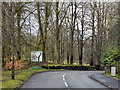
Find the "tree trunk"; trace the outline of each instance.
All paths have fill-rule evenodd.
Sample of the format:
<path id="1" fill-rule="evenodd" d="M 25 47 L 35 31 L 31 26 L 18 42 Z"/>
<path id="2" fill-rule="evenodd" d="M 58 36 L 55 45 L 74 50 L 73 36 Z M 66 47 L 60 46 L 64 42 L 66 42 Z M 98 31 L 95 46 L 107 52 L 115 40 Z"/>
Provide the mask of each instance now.
<path id="1" fill-rule="evenodd" d="M 95 20 L 94 22 L 95 16 L 95 7 L 93 5 L 92 18 L 92 35 L 91 48 L 91 55 L 90 62 L 90 66 L 93 66 L 94 65 L 94 61 L 93 63 L 94 59 L 94 43 L 95 31 L 94 24 Z"/>
<path id="2" fill-rule="evenodd" d="M 59 32 L 59 26 L 58 28 L 59 21 L 58 17 L 59 13 L 58 8 L 59 2 L 56 2 L 56 43 L 57 55 L 57 61 L 59 64 L 60 60 L 60 45 L 59 34 L 60 30 Z"/>
<path id="3" fill-rule="evenodd" d="M 54 47 L 52 45 L 52 55 L 53 65 L 54 63 Z"/>
<path id="4" fill-rule="evenodd" d="M 16 46 L 18 46 L 17 55 L 17 59 L 20 60 L 21 60 L 21 55 L 22 57 L 21 53 L 22 55 L 21 50 L 22 43 L 21 40 L 22 36 L 21 35 L 21 25 L 20 27 L 21 19 L 21 15 L 23 11 L 22 10 L 21 8 L 18 12 L 17 10 L 17 22 L 18 34 L 18 39 L 17 37 L 18 41 L 18 45 Z M 18 2 L 17 5 L 17 7 L 20 7 L 21 3 L 22 2 Z"/>
<path id="5" fill-rule="evenodd" d="M 71 19 L 72 17 L 71 22 L 71 39 L 70 52 L 70 64 L 73 64 L 73 43 L 74 39 L 73 41 L 74 31 L 74 27 L 73 23 L 74 25 L 73 19 L 74 15 L 73 12 L 74 14 L 73 9 L 73 2 L 71 2 L 72 10 L 72 15 Z"/>
<path id="6" fill-rule="evenodd" d="M 82 28 L 81 26 L 82 31 L 80 39 L 80 47 L 79 60 L 79 65 L 82 65 L 83 52 L 83 40 L 84 28 L 84 15 L 83 4 L 82 6 L 82 17 L 81 24 Z"/>
<path id="7" fill-rule="evenodd" d="M 46 5 L 48 5 L 46 1 L 45 3 L 45 24 L 44 31 L 43 44 L 43 60 L 46 61 L 46 45 L 47 33 L 47 27 L 48 15 L 47 16 L 48 12 L 48 6 Z"/>
<path id="8" fill-rule="evenodd" d="M 97 60 L 96 64 L 99 65 L 100 65 L 100 61 L 99 63 L 100 57 L 100 35 L 101 37 L 100 30 L 100 11 L 99 13 L 100 9 L 99 11 L 100 7 L 100 3 L 99 1 L 99 6 L 97 10 L 97 28 L 98 32 L 97 37 L 98 37 L 96 41 L 96 57 L 97 55 L 96 62 Z"/>
<path id="9" fill-rule="evenodd" d="M 39 2 L 35 3 L 37 4 L 37 8 L 38 20 L 39 27 L 40 33 L 40 38 L 41 46 L 41 50 L 43 53 L 42 58 L 44 63 L 45 61 L 45 54 L 44 47 L 45 49 L 44 44 L 43 37 L 44 39 L 43 35 L 43 32 L 41 24 L 41 19 L 40 14 L 40 10 L 39 6 L 40 8 Z"/>
<path id="10" fill-rule="evenodd" d="M 118 12 L 119 16 L 118 21 L 118 52 L 120 55 L 120 0 L 118 3 Z M 118 68 L 117 66 L 118 69 L 118 74 L 120 79 L 120 60 L 118 63 Z"/>
<path id="11" fill-rule="evenodd" d="M 14 66 L 14 61 L 15 57 L 14 59 L 15 54 L 14 50 L 15 52 L 15 45 L 14 32 L 15 32 L 14 29 L 14 3 L 12 2 L 10 3 L 11 7 L 10 12 L 12 13 L 10 15 L 12 20 L 13 20 L 11 24 L 12 37 L 12 58 L 13 56 L 12 65 L 12 79 L 15 79 Z"/>
<path id="12" fill-rule="evenodd" d="M 17 59 L 20 60 L 21 60 L 21 29 L 20 25 L 21 13 L 19 10 L 17 13 L 17 22 L 18 34 L 18 43 L 17 41 L 18 45 L 16 46 L 18 46 L 17 55 Z"/>
<path id="13" fill-rule="evenodd" d="M 4 6 L 3 8 L 4 3 L 3 1 L 2 6 L 2 67 L 4 67 L 5 63 L 5 59 L 4 61 L 5 57 L 5 36 L 6 24 L 6 17 L 5 19 L 6 16 Z"/>

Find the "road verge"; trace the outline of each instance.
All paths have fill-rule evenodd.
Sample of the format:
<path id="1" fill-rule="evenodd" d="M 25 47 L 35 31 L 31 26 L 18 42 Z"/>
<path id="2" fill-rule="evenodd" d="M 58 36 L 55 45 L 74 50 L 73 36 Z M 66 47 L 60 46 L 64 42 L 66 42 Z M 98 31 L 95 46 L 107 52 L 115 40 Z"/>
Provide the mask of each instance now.
<path id="1" fill-rule="evenodd" d="M 104 82 L 103 81 L 96 78 L 95 79 L 95 75 L 89 75 L 88 77 L 98 82 L 112 90 L 117 90 L 119 89 L 115 88 L 108 84 Z"/>

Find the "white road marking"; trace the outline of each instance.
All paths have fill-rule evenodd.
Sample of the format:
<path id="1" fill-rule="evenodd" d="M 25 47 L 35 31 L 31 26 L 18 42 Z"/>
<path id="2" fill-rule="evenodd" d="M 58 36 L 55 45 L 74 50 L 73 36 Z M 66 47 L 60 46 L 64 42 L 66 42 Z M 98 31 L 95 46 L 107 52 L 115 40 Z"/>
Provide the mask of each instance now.
<path id="1" fill-rule="evenodd" d="M 66 73 L 63 75 L 63 79 L 65 77 Z"/>
<path id="2" fill-rule="evenodd" d="M 66 82 L 65 81 L 64 83 L 67 88 L 68 86 Z"/>
<path id="3" fill-rule="evenodd" d="M 67 83 L 66 82 L 65 78 L 66 72 L 63 76 L 63 80 L 66 87 L 68 87 Z"/>
<path id="4" fill-rule="evenodd" d="M 65 78 L 62 79 L 65 81 Z"/>

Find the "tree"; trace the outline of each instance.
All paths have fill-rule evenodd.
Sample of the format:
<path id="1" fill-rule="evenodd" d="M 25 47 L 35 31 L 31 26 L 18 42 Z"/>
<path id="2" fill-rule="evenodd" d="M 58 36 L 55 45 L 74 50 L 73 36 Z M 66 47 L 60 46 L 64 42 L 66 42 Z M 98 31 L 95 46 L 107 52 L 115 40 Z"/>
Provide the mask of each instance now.
<path id="1" fill-rule="evenodd" d="M 118 21 L 118 31 L 117 29 L 118 33 L 118 53 L 120 56 L 120 0 L 118 3 L 118 16 L 119 14 Z M 118 73 L 120 76 L 120 62 L 119 60 L 117 64 L 118 68 Z M 119 57 L 119 59 L 120 59 L 120 58 Z"/>
<path id="2" fill-rule="evenodd" d="M 5 35 L 6 25 L 6 20 L 5 16 L 6 18 L 5 11 L 3 4 L 4 6 L 4 2 L 2 5 L 2 35 L 3 33 L 2 38 L 2 66 L 4 67 L 5 62 L 4 58 L 5 60 L 5 41 L 4 43 L 5 39 Z"/>
<path id="3" fill-rule="evenodd" d="M 83 43 L 84 35 L 84 24 L 85 20 L 84 19 L 85 15 L 84 6 L 82 2 L 82 9 L 81 22 L 81 30 L 82 30 L 80 35 L 79 26 L 78 29 L 78 53 L 79 65 L 82 65 L 83 51 L 84 41 Z"/>
<path id="4" fill-rule="evenodd" d="M 14 67 L 15 55 L 15 46 L 14 41 L 15 43 L 14 34 L 15 34 L 14 27 L 14 9 L 15 11 L 14 6 L 15 4 L 11 2 L 10 7 L 11 5 L 11 10 L 10 8 L 11 14 L 10 15 L 12 20 L 13 20 L 11 25 L 12 35 L 12 58 L 13 56 L 12 65 L 12 79 L 15 79 Z"/>
<path id="5" fill-rule="evenodd" d="M 115 47 L 114 49 L 105 54 L 103 58 L 102 59 L 102 63 L 105 65 L 110 66 L 108 67 L 116 66 L 120 58 L 120 54 L 119 54 L 117 49 Z"/>
<path id="6" fill-rule="evenodd" d="M 38 21 L 40 33 L 40 40 L 39 44 L 41 41 L 41 49 L 43 52 L 43 62 L 46 62 L 46 45 L 47 31 L 48 17 L 49 17 L 51 8 L 51 4 L 46 3 L 48 2 L 46 2 L 44 7 L 45 9 L 45 18 L 44 23 L 45 21 L 44 25 L 45 23 L 44 28 L 44 29 L 43 31 L 41 17 L 40 16 L 41 12 L 40 11 L 40 7 L 39 2 L 35 3 L 37 4 L 37 9 L 38 17 Z M 49 9 L 48 6 L 48 4 L 49 5 Z"/>
<path id="7" fill-rule="evenodd" d="M 21 19 L 21 15 L 23 11 L 23 9 L 19 9 L 21 10 L 17 11 L 17 27 L 18 31 L 17 29 L 18 33 L 18 39 L 17 37 L 18 41 L 18 45 L 16 46 L 18 46 L 17 55 L 17 59 L 20 60 L 21 60 L 21 25 L 20 27 Z M 21 6 L 21 2 L 18 2 L 17 4 L 17 8 L 19 8 Z"/>
<path id="8" fill-rule="evenodd" d="M 86 64 L 90 64 L 91 66 L 96 65 L 100 65 L 101 63 L 101 59 L 106 52 L 113 47 L 116 47 L 118 42 L 118 36 L 117 38 L 118 33 L 117 33 L 115 28 L 117 25 L 116 20 L 117 22 L 118 15 L 116 15 L 117 9 L 116 4 L 96 2 L 62 2 L 63 3 L 57 2 L 38 2 L 34 3 L 20 2 L 16 2 L 12 3 L 4 2 L 2 7 L 3 7 L 2 12 L 3 16 L 2 21 L 2 33 L 3 31 L 2 40 L 2 53 L 2 57 L 3 65 L 4 65 L 6 61 L 15 60 L 22 60 L 22 61 L 26 60 L 30 61 L 30 52 L 38 50 L 43 51 L 43 62 L 67 64 L 71 64 L 75 63 L 81 65 Z M 116 23 L 113 26 L 112 23 Z"/>
<path id="9" fill-rule="evenodd" d="M 97 10 L 97 32 L 98 30 L 96 37 L 97 37 L 96 40 L 97 38 L 96 43 L 96 64 L 99 65 L 100 65 L 101 61 L 100 63 L 101 53 L 102 37 L 102 29 L 104 28 L 101 28 L 101 21 L 100 17 L 101 13 L 100 14 L 101 11 L 100 6 L 100 2 L 99 2 Z"/>
<path id="10" fill-rule="evenodd" d="M 37 9 L 38 21 L 40 33 L 40 38 L 41 42 L 40 40 L 41 44 L 41 49 L 43 52 L 43 62 L 45 62 L 45 59 L 44 56 L 45 58 L 44 54 L 45 56 L 44 49 L 43 36 L 43 30 L 41 24 L 40 9 L 40 6 L 38 1 L 36 4 L 37 5 Z"/>
<path id="11" fill-rule="evenodd" d="M 60 62 L 60 42 L 59 38 L 60 34 L 59 36 L 60 31 L 58 23 L 59 23 L 58 14 L 59 16 L 58 5 L 59 7 L 59 2 L 56 2 L 56 35 L 55 33 L 56 37 L 56 44 L 57 56 L 57 62 Z"/>
<path id="12" fill-rule="evenodd" d="M 91 15 L 92 13 L 92 35 L 91 48 L 91 55 L 90 62 L 90 66 L 93 66 L 94 65 L 93 61 L 94 62 L 93 60 L 94 56 L 94 43 L 95 31 L 94 22 L 95 24 L 95 4 L 96 6 L 95 2 L 93 2 L 93 6 L 91 3 L 92 10 L 93 8 Z"/>
<path id="13" fill-rule="evenodd" d="M 71 40 L 70 51 L 71 49 L 70 53 L 71 51 L 70 56 L 70 64 L 73 64 L 73 45 L 74 37 L 73 39 L 74 35 L 75 28 L 76 18 L 76 10 L 77 6 L 76 5 L 76 1 L 74 5 L 72 1 L 71 3 L 72 9 L 72 14 L 71 19 L 72 17 L 71 22 Z M 73 10 L 73 6 L 75 6 L 75 10 Z"/>

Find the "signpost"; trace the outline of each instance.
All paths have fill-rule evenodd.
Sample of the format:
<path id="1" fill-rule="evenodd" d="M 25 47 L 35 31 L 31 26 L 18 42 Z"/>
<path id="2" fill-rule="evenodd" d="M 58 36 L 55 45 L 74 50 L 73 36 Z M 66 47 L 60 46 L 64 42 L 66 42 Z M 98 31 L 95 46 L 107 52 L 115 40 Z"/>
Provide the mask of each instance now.
<path id="1" fill-rule="evenodd" d="M 42 62 L 42 51 L 31 51 L 31 61 L 34 62 Z"/>

